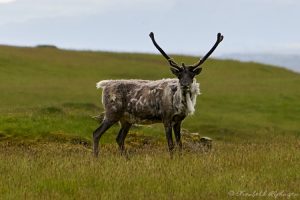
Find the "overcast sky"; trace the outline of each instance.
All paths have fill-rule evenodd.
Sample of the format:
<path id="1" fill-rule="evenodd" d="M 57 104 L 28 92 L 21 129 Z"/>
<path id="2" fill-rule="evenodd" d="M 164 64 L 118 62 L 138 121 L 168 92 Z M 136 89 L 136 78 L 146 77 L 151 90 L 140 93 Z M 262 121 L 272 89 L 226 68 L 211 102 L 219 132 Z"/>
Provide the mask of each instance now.
<path id="1" fill-rule="evenodd" d="M 40 44 L 52 44 L 62 48 L 119 51 L 148 52 L 152 53 L 157 51 L 153 46 L 148 35 L 150 31 L 154 32 L 159 43 L 167 52 L 185 54 L 202 55 L 212 46 L 216 39 L 216 33 L 221 32 L 225 37 L 224 41 L 216 51 L 215 56 L 234 53 L 272 53 L 295 54 L 300 55 L 300 0 L 294 0 L 164 0 L 0 0 L 0 44 L 34 46 Z"/>

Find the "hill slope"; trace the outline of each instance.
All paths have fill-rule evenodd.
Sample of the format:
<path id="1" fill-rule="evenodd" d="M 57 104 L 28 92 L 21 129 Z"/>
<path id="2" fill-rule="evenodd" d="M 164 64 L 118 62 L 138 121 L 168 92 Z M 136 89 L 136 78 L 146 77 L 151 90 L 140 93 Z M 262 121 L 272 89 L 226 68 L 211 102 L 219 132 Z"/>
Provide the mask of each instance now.
<path id="1" fill-rule="evenodd" d="M 98 114 L 102 111 L 100 98 L 102 93 L 96 90 L 95 83 L 103 79 L 135 78 L 140 79 L 157 79 L 173 77 L 164 59 L 159 55 L 77 51 L 70 51 L 51 48 L 28 48 L 0 46 L 0 89 L 1 93 L 0 100 L 0 138 L 17 137 L 47 137 L 51 135 L 66 135 L 90 138 L 92 131 L 97 127 L 97 123 L 90 117 Z M 192 131 L 218 139 L 247 138 L 254 136 L 265 136 L 269 134 L 279 134 L 286 133 L 300 135 L 300 75 L 287 70 L 254 63 L 245 63 L 228 60 L 223 61 L 217 60 L 209 60 L 204 65 L 204 70 L 197 78 L 201 85 L 202 95 L 198 98 L 196 113 L 184 121 L 184 127 Z M 163 130 L 160 125 L 154 125 L 151 129 L 147 127 L 132 131 L 147 135 L 154 135 L 164 138 Z M 198 59 L 192 57 L 174 56 L 178 62 L 193 63 Z M 111 141 L 116 134 L 108 134 L 104 140 Z M 108 132 L 117 131 L 117 126 Z"/>

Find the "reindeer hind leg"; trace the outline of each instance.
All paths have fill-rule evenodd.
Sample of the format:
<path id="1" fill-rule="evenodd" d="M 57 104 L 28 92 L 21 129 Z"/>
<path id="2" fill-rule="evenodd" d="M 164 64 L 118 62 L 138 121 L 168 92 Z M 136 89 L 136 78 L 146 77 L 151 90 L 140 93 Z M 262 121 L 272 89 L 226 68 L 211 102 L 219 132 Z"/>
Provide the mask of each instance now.
<path id="1" fill-rule="evenodd" d="M 93 132 L 93 152 L 95 157 L 97 157 L 99 153 L 99 141 L 101 137 L 106 131 L 107 130 L 114 124 L 116 123 L 116 121 L 108 120 L 109 119 L 104 119 L 100 126 Z"/>

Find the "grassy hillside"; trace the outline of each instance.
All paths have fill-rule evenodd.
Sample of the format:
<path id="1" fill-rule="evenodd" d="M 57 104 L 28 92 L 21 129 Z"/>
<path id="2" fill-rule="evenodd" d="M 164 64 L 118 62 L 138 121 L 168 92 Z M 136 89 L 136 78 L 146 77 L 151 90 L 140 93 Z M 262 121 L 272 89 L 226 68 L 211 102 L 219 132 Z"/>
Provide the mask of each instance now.
<path id="1" fill-rule="evenodd" d="M 90 116 L 96 115 L 102 111 L 101 104 L 101 91 L 95 90 L 95 83 L 100 80 L 107 79 L 129 78 L 146 79 L 159 79 L 173 76 L 170 72 L 165 60 L 159 55 L 125 54 L 98 52 L 90 52 L 68 51 L 50 48 L 20 48 L 0 46 L 0 89 L 1 93 L 0 100 L 0 131 L 3 136 L 37 136 L 60 133 L 79 136 L 89 138 L 92 131 L 97 125 Z M 270 131 L 274 133 L 290 133 L 299 135 L 300 127 L 300 75 L 283 69 L 252 63 L 243 63 L 232 61 L 211 60 L 204 64 L 204 70 L 197 78 L 201 85 L 202 94 L 198 99 L 196 114 L 185 121 L 184 126 L 191 131 L 218 138 L 231 138 L 233 134 L 238 137 L 258 136 Z M 176 60 L 191 63 L 195 62 L 198 58 L 175 56 Z M 164 137 L 160 126 L 154 126 L 155 135 Z M 153 130 L 143 130 L 153 134 Z"/>
<path id="2" fill-rule="evenodd" d="M 245 63 L 229 60 L 210 60 L 205 63 L 203 71 L 198 77 L 202 94 L 197 100 L 196 115 L 187 118 L 183 125 L 185 132 L 197 132 L 202 136 L 208 136 L 214 138 L 213 149 L 210 153 L 202 153 L 198 150 L 192 151 L 186 147 L 182 157 L 176 156 L 171 161 L 168 156 L 163 128 L 160 124 L 133 128 L 130 132 L 126 143 L 130 151 L 130 160 L 125 159 L 117 154 L 115 139 L 118 126 L 112 128 L 101 138 L 103 158 L 96 160 L 91 157 L 91 133 L 100 124 L 91 117 L 102 113 L 101 92 L 95 88 L 95 82 L 105 79 L 157 79 L 173 77 L 164 59 L 159 55 L 78 51 L 70 51 L 51 48 L 27 48 L 0 46 L 0 199 L 40 199 L 98 199 L 195 199 L 199 198 L 212 199 L 223 199 L 238 195 L 242 191 L 249 193 L 257 191 L 293 193 L 293 198 L 299 197 L 300 135 L 300 75 L 284 69 L 255 63 Z M 192 57 L 174 56 L 178 62 L 193 63 L 198 59 Z M 145 137 L 148 142 L 145 146 Z M 141 145 L 138 140 L 143 140 Z"/>

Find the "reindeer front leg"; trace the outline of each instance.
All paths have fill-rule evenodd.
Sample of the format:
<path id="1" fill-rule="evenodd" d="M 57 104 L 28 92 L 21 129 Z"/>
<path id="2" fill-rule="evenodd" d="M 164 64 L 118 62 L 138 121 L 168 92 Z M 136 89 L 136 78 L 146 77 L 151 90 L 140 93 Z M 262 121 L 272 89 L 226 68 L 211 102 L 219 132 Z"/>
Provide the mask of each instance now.
<path id="1" fill-rule="evenodd" d="M 166 123 L 164 123 L 166 136 L 168 144 L 169 151 L 172 157 L 173 148 L 174 150 L 174 145 L 172 135 L 172 123 L 170 122 Z"/>
<path id="2" fill-rule="evenodd" d="M 173 126 L 174 134 L 175 134 L 176 144 L 178 145 L 179 149 L 179 151 L 182 151 L 182 147 L 181 134 L 181 120 L 180 122 L 176 122 Z"/>

